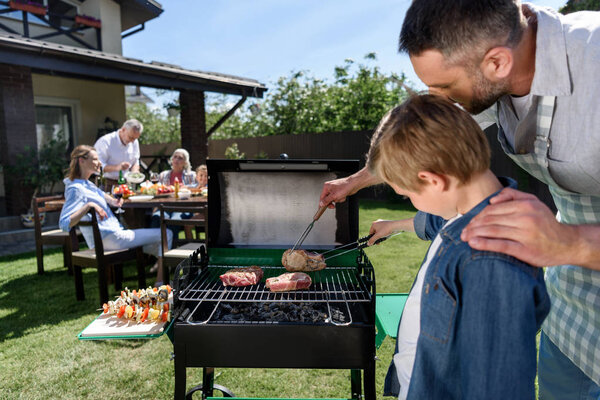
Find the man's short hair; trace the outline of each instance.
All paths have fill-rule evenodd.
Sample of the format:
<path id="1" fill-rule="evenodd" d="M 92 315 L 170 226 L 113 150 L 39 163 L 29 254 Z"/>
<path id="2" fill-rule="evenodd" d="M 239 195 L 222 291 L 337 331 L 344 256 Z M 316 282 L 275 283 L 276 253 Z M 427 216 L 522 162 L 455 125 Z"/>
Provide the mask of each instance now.
<path id="1" fill-rule="evenodd" d="M 417 175 L 421 171 L 453 176 L 462 183 L 466 183 L 475 175 L 490 169 L 490 152 L 488 140 L 477 123 L 470 114 L 455 105 L 444 97 L 438 95 L 422 94 L 413 96 L 386 114 L 378 125 L 372 138 L 367 160 L 368 169 L 387 183 L 392 183 L 402 188 L 418 193 L 423 183 Z"/>
<path id="2" fill-rule="evenodd" d="M 399 39 L 399 52 L 406 52 L 410 55 L 418 55 L 427 50 L 439 50 L 449 63 L 453 64 L 461 62 L 466 59 L 481 59 L 486 52 L 493 47 L 502 46 L 514 47 L 520 41 L 526 26 L 526 21 L 521 10 L 520 0 L 414 0 L 406 13 Z"/>
<path id="3" fill-rule="evenodd" d="M 143 126 L 141 122 L 135 119 L 132 119 L 125 121 L 122 127 L 123 128 L 127 130 L 131 130 L 140 134 L 141 134 L 143 130 Z"/>

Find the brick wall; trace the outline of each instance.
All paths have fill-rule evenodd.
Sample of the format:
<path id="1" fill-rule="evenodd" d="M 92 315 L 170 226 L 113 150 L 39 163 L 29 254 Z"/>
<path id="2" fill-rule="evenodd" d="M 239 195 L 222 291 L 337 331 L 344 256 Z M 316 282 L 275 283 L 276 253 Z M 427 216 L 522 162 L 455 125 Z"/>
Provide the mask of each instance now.
<path id="1" fill-rule="evenodd" d="M 37 149 L 34 101 L 31 73 L 30 68 L 4 64 L 0 64 L 0 161 L 4 166 L 13 164 L 18 154 L 24 151 L 26 146 Z M 19 184 L 20 176 L 12 176 L 5 172 L 6 212 L 10 214 L 17 214 L 26 211 L 29 205 L 31 190 L 25 189 Z"/>
<path id="2" fill-rule="evenodd" d="M 180 114 L 181 124 L 181 146 L 190 152 L 191 165 L 196 166 L 205 163 L 208 153 L 208 143 L 206 129 L 204 93 L 203 91 L 180 91 L 180 104 L 181 110 Z"/>

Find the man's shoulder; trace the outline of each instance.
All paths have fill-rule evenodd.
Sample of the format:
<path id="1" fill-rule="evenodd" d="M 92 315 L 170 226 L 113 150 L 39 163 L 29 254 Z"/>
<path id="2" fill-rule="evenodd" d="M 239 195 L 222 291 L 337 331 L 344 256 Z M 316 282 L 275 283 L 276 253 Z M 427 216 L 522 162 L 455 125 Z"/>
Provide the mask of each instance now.
<path id="1" fill-rule="evenodd" d="M 98 138 L 94 146 L 95 148 L 99 145 L 104 146 L 110 145 L 110 144 L 115 138 L 118 134 L 118 131 L 113 131 L 115 132 L 108 133 Z"/>

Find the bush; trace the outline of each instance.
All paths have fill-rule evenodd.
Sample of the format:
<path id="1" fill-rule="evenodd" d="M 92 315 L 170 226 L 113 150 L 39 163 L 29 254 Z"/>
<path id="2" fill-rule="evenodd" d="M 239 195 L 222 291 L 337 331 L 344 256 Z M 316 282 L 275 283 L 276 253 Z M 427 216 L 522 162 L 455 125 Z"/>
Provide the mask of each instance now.
<path id="1" fill-rule="evenodd" d="M 180 120 L 178 116 L 169 116 L 162 113 L 157 109 L 152 109 L 143 103 L 127 104 L 127 119 L 135 118 L 141 122 L 144 126 L 143 134 L 139 137 L 139 142 L 143 144 L 181 142 Z"/>
<path id="2" fill-rule="evenodd" d="M 360 64 L 356 65 L 353 60 L 346 59 L 343 66 L 336 67 L 334 73 L 334 82 L 330 84 L 324 80 L 311 77 L 305 72 L 294 72 L 288 77 L 280 77 L 274 88 L 267 92 L 265 99 L 240 108 L 212 135 L 210 139 L 220 139 L 288 134 L 367 130 L 374 129 L 382 116 L 389 110 L 403 101 L 411 89 L 404 84 L 405 77 L 394 74 L 385 75 L 375 66 Z M 220 96 L 208 101 L 207 126 L 213 124 L 232 106 L 226 106 L 226 97 Z M 376 57 L 373 52 L 364 57 L 369 62 L 375 61 Z"/>

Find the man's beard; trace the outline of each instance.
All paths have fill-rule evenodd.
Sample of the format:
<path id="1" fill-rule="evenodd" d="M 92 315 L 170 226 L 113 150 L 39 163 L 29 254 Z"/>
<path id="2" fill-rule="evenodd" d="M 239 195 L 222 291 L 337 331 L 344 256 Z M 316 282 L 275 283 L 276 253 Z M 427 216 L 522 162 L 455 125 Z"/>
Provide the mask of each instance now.
<path id="1" fill-rule="evenodd" d="M 508 82 L 505 80 L 495 83 L 491 82 L 485 78 L 479 68 L 476 68 L 473 75 L 474 76 L 473 89 L 473 97 L 468 108 L 466 107 L 469 112 L 474 115 L 481 113 L 495 104 L 498 99 L 509 92 L 508 86 Z"/>

